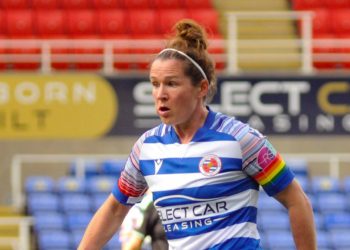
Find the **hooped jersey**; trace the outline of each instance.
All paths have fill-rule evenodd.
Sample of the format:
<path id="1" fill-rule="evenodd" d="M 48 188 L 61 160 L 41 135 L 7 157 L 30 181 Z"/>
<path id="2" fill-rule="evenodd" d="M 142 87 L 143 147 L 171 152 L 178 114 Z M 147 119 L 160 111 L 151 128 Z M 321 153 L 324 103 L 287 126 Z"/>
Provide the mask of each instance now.
<path id="1" fill-rule="evenodd" d="M 266 138 L 248 125 L 226 115 L 210 111 L 204 125 L 198 130 L 190 143 L 182 145 L 172 126 L 162 124 L 148 131 L 140 137 L 134 146 L 119 180 L 113 189 L 114 196 L 123 204 L 130 205 L 140 201 L 148 188 L 152 191 L 154 204 L 157 209 L 168 239 L 170 249 L 259 249 L 260 239 L 256 224 L 259 187 L 260 184 L 268 194 L 272 196 L 283 190 L 293 179 L 293 174 L 286 166 L 281 156 L 273 147 Z"/>

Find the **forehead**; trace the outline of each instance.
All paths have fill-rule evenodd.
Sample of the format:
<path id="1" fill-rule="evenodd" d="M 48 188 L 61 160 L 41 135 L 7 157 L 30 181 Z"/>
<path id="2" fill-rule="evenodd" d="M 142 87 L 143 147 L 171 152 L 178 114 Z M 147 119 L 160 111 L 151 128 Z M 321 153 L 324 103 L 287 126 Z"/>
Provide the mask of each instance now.
<path id="1" fill-rule="evenodd" d="M 150 70 L 150 77 L 160 77 L 179 76 L 183 76 L 184 74 L 184 64 L 182 60 L 171 58 L 173 59 L 156 59 L 152 64 Z"/>

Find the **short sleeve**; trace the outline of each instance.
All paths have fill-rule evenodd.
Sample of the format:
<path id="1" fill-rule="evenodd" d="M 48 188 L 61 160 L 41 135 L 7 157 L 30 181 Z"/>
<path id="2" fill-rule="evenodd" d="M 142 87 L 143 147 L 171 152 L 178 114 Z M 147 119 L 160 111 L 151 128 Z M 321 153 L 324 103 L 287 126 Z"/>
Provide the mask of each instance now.
<path id="1" fill-rule="evenodd" d="M 243 155 L 243 171 L 253 178 L 260 185 L 261 185 L 269 196 L 273 196 L 275 195 L 284 189 L 292 182 L 294 175 L 290 169 L 286 166 L 285 162 L 279 152 L 278 153 L 267 138 L 254 129 L 250 128 L 248 132 L 242 137 L 241 143 Z"/>
<path id="2" fill-rule="evenodd" d="M 133 205 L 141 201 L 144 195 L 148 188 L 146 181 L 143 175 L 140 170 L 139 165 L 139 156 L 143 141 L 143 136 L 134 144 L 132 151 L 129 156 L 127 161 L 118 181 L 114 186 L 112 192 L 116 199 L 121 203 L 125 205 Z"/>

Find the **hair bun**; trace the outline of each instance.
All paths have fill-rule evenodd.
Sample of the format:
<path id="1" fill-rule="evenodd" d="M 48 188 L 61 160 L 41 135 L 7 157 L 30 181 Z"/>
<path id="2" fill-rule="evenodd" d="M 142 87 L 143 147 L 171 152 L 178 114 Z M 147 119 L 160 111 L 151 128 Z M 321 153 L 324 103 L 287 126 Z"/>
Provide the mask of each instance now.
<path id="1" fill-rule="evenodd" d="M 185 46 L 187 48 L 192 48 L 198 50 L 206 50 L 208 46 L 207 39 L 207 35 L 205 31 L 199 24 L 192 20 L 188 19 L 184 19 L 175 24 L 176 35 L 173 41 L 176 44 L 181 44 L 183 45 L 179 47 Z"/>

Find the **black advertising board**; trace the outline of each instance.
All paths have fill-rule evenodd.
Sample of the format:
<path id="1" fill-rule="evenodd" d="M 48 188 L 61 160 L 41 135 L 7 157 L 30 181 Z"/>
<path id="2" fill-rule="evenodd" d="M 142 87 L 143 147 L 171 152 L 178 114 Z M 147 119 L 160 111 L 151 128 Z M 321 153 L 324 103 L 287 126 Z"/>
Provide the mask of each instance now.
<path id="1" fill-rule="evenodd" d="M 234 78 L 218 78 L 218 91 L 213 101 L 209 106 L 214 110 L 225 113 L 250 124 L 265 134 L 274 135 L 338 135 L 350 133 L 350 80 L 346 78 L 340 78 L 300 77 L 296 78 L 288 77 L 250 77 Z M 111 129 L 108 135 L 122 135 L 139 134 L 159 122 L 155 113 L 151 92 L 152 88 L 147 79 L 141 78 L 108 78 L 117 94 L 119 102 L 119 113 L 117 121 Z"/>

